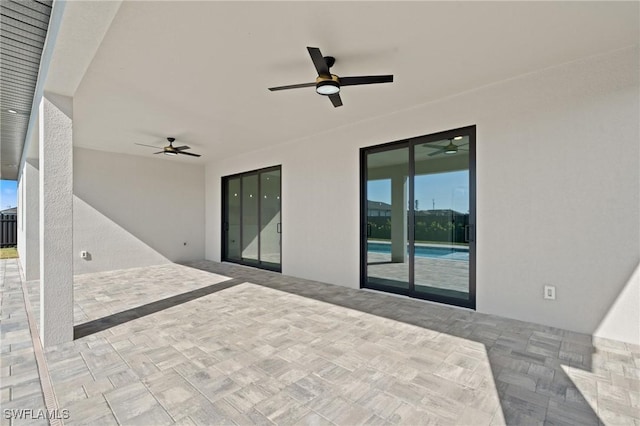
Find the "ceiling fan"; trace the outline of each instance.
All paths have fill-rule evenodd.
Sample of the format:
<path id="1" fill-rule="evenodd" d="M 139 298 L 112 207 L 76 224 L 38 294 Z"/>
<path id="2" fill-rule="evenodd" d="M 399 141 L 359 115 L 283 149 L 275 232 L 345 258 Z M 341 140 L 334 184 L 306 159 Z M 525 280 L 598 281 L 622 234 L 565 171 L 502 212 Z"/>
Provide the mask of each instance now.
<path id="1" fill-rule="evenodd" d="M 428 154 L 428 156 L 433 156 L 443 154 L 449 155 L 456 154 L 461 147 L 468 145 L 469 142 L 459 143 L 461 144 L 456 144 L 452 141 L 459 139 L 457 138 L 448 138 L 449 144 L 445 146 L 434 145 L 428 143 L 423 145 L 424 147 L 431 148 L 438 148 L 435 152 Z M 458 137 L 461 139 L 463 137 Z M 468 150 L 463 150 L 466 151 Z"/>
<path id="2" fill-rule="evenodd" d="M 328 96 L 335 108 L 343 105 L 339 92 L 342 86 L 362 85 L 367 84 L 388 83 L 393 82 L 393 75 L 362 76 L 348 77 L 341 77 L 330 73 L 330 68 L 335 64 L 335 58 L 330 56 L 323 57 L 319 48 L 311 47 L 306 47 L 318 74 L 315 82 L 290 85 L 269 88 L 270 91 L 275 91 L 307 87 L 315 86 L 317 94 Z"/>
<path id="3" fill-rule="evenodd" d="M 172 155 L 174 156 L 179 154 L 184 155 L 198 157 L 202 156 L 199 154 L 192 153 L 184 151 L 190 149 L 190 147 L 185 145 L 179 147 L 175 147 L 172 145 L 175 140 L 176 139 L 172 137 L 168 137 L 167 140 L 169 143 L 169 145 L 164 147 L 162 151 L 155 152 L 154 154 L 158 154 L 163 153 L 166 155 Z M 158 149 L 160 148 L 156 146 L 146 145 L 146 144 L 134 143 L 137 145 Z"/>

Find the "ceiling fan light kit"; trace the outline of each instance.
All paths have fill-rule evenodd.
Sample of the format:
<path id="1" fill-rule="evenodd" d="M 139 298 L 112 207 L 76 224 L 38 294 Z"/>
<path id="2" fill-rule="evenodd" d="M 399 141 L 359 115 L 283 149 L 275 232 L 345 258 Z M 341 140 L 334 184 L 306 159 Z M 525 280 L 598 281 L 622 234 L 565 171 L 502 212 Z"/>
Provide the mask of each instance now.
<path id="1" fill-rule="evenodd" d="M 454 144 L 451 141 L 450 144 L 445 147 L 444 153 L 447 154 L 453 154 L 457 153 L 458 149 L 458 147 Z"/>
<path id="2" fill-rule="evenodd" d="M 319 76 L 316 80 L 316 93 L 327 96 L 339 93 L 340 89 L 339 81 L 337 76 L 331 74 L 331 78 L 329 80 L 328 78 Z"/>

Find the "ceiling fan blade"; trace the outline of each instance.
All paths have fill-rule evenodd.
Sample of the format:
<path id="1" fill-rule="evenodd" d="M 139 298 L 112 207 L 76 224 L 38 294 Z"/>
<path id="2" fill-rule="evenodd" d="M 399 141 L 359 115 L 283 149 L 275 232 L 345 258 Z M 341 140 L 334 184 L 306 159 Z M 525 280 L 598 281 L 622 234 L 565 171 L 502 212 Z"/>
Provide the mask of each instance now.
<path id="1" fill-rule="evenodd" d="M 192 156 L 196 157 L 200 157 L 202 155 L 187 152 L 179 151 L 178 150 L 177 154 L 184 155 Z"/>
<path id="2" fill-rule="evenodd" d="M 340 77 L 339 80 L 341 86 L 360 85 L 368 84 L 387 83 L 393 82 L 393 75 L 379 75 L 377 76 L 366 76 L 344 77 Z"/>
<path id="3" fill-rule="evenodd" d="M 428 154 L 428 156 L 433 156 L 438 155 L 444 153 L 445 149 L 445 147 L 439 147 L 442 148 L 432 153 Z"/>
<path id="4" fill-rule="evenodd" d="M 321 53 L 319 48 L 311 47 L 307 47 L 309 53 L 316 69 L 319 75 L 323 75 L 328 76 L 330 75 L 329 68 L 322 54 Z"/>
<path id="5" fill-rule="evenodd" d="M 147 145 L 145 144 L 135 143 L 134 144 L 142 146 L 149 147 L 157 149 L 159 149 L 162 147 Z"/>
<path id="6" fill-rule="evenodd" d="M 184 146 L 176 147 L 173 148 L 178 151 L 183 150 L 190 149 L 190 147 L 185 145 Z"/>
<path id="7" fill-rule="evenodd" d="M 161 151 L 153 153 L 154 154 L 161 154 L 165 152 L 166 151 Z"/>
<path id="8" fill-rule="evenodd" d="M 298 88 L 311 87 L 317 85 L 315 84 L 317 83 L 314 82 L 310 83 L 306 83 L 298 84 L 283 86 L 269 88 L 270 91 L 275 91 L 293 89 Z"/>
<path id="9" fill-rule="evenodd" d="M 334 107 L 339 107 L 343 105 L 339 93 L 337 93 L 328 96 L 332 103 Z"/>

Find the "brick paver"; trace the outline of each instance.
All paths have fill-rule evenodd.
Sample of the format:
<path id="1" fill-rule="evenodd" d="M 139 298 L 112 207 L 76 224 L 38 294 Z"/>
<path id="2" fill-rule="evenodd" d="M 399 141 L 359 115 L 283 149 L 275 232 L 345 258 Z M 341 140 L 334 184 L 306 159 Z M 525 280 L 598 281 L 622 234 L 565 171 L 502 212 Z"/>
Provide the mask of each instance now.
<path id="1" fill-rule="evenodd" d="M 18 264 L 17 259 L 0 260 L 0 382 L 2 417 L 0 424 L 5 425 L 15 424 L 34 425 L 47 425 L 48 421 L 41 418 L 40 414 L 46 412 L 44 397 L 41 386 L 28 322 Z M 24 412 L 19 410 L 33 410 Z"/>
<path id="2" fill-rule="evenodd" d="M 84 336 L 71 343 L 47 349 L 47 359 L 60 407 L 69 410 L 71 417 L 65 424 L 388 424 L 640 424 L 640 347 L 557 329 L 384 294 L 329 285 L 240 266 L 203 261 L 184 265 L 171 265 L 77 276 L 75 281 L 76 329 L 84 329 Z M 19 311 L 18 297 L 8 306 L 3 293 L 3 328 L 7 306 Z M 6 393 L 3 381 L 3 407 Z"/>

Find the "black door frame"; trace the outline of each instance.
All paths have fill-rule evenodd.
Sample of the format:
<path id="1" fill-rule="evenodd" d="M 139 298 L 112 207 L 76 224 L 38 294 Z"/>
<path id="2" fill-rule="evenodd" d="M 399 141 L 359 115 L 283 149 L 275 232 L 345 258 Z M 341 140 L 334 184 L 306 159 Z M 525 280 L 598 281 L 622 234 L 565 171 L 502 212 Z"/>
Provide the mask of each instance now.
<path id="1" fill-rule="evenodd" d="M 261 174 L 267 172 L 276 170 L 280 171 L 280 182 L 279 186 L 280 200 L 280 219 L 277 232 L 282 235 L 282 169 L 281 165 L 273 166 L 221 177 L 221 188 L 222 200 L 221 207 L 222 211 L 221 218 L 221 261 L 228 262 L 278 272 L 282 272 L 282 246 L 280 243 L 280 262 L 277 266 L 270 262 L 263 262 L 261 259 L 261 223 Z M 242 177 L 257 175 L 258 209 L 257 215 L 258 231 L 257 235 L 258 241 L 258 261 L 248 260 L 236 259 L 228 257 L 228 225 L 229 221 L 228 198 L 228 183 L 231 179 L 240 178 L 240 214 L 242 217 Z M 242 256 L 242 248 L 243 244 L 242 235 L 242 218 L 240 218 L 240 256 Z M 281 236 L 279 241 L 283 242 Z"/>
<path id="2" fill-rule="evenodd" d="M 365 288 L 383 291 L 472 309 L 476 308 L 476 217 L 476 125 L 395 141 L 370 147 L 360 148 L 360 288 Z M 469 278 L 469 299 L 467 300 L 441 295 L 420 293 L 415 291 L 414 239 L 415 233 L 415 210 L 413 201 L 415 197 L 415 156 L 414 149 L 416 145 L 452 138 L 462 135 L 469 137 Z M 367 215 L 368 211 L 367 194 L 367 154 L 387 151 L 403 147 L 409 148 L 409 185 L 408 240 L 414 243 L 409 245 L 409 282 L 408 289 L 404 289 L 380 284 L 369 284 L 367 278 Z"/>

